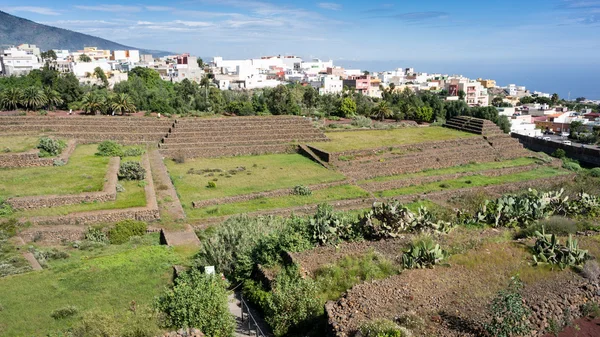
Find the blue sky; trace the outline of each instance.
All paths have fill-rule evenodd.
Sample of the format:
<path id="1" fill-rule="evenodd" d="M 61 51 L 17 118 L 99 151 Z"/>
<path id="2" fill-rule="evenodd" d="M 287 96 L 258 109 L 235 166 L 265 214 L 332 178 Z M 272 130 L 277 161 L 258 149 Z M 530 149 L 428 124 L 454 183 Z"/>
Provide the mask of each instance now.
<path id="1" fill-rule="evenodd" d="M 562 66 L 581 66 L 600 67 L 600 0 L 488 0 L 352 1 L 325 0 L 321 1 L 217 0 L 82 1 L 0 0 L 0 9 L 35 21 L 98 36 L 136 47 L 189 53 L 206 57 L 246 58 L 272 54 L 289 54 L 335 60 L 345 63 L 373 61 L 392 61 L 402 66 L 461 64 L 493 69 L 496 61 L 506 65 L 545 67 L 550 71 Z"/>

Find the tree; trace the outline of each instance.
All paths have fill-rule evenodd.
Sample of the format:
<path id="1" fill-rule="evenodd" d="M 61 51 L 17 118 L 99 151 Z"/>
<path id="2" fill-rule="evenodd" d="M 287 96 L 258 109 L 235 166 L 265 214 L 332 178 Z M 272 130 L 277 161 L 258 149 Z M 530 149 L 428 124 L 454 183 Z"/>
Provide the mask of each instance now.
<path id="1" fill-rule="evenodd" d="M 459 90 L 458 92 L 459 100 L 464 101 L 465 97 L 466 97 L 466 93 L 462 90 Z"/>
<path id="2" fill-rule="evenodd" d="M 387 102 L 385 101 L 381 101 L 374 107 L 372 111 L 372 115 L 376 118 L 380 119 L 382 122 L 386 118 L 393 116 L 393 112 L 389 107 Z"/>
<path id="3" fill-rule="evenodd" d="M 551 102 L 552 106 L 558 105 L 557 104 L 559 101 L 559 95 L 555 93 L 553 94 L 552 94 L 551 98 Z"/>
<path id="4" fill-rule="evenodd" d="M 58 92 L 50 87 L 44 87 L 44 94 L 46 98 L 47 109 L 52 111 L 56 108 L 55 107 L 63 103 L 63 100 Z"/>
<path id="5" fill-rule="evenodd" d="M 208 99 L 208 92 L 210 87 L 212 83 L 211 79 L 205 74 L 202 78 L 200 82 L 200 86 L 205 88 L 205 94 L 207 101 Z"/>
<path id="6" fill-rule="evenodd" d="M 433 117 L 433 109 L 427 106 L 421 106 L 423 107 L 418 107 L 415 112 L 415 117 L 416 121 L 421 122 L 431 122 Z"/>
<path id="7" fill-rule="evenodd" d="M 82 108 L 84 112 L 91 114 L 98 114 L 103 111 L 104 107 L 105 101 L 102 97 L 94 93 L 88 92 L 83 96 L 82 103 Z"/>
<path id="8" fill-rule="evenodd" d="M 492 105 L 497 106 L 495 107 L 500 107 L 503 102 L 503 98 L 501 96 L 498 96 L 494 97 L 492 101 Z"/>
<path id="9" fill-rule="evenodd" d="M 586 129 L 583 127 L 583 123 L 580 121 L 572 121 L 570 124 L 570 133 L 569 138 L 576 139 L 578 139 L 578 135 L 579 133 L 584 131 Z"/>
<path id="10" fill-rule="evenodd" d="M 275 115 L 298 115 L 300 112 L 300 108 L 293 98 L 289 87 L 284 85 L 279 85 L 274 88 L 269 90 L 265 90 L 266 100 L 267 105 L 270 112 Z"/>
<path id="11" fill-rule="evenodd" d="M 353 117 L 356 113 L 356 109 L 357 109 L 355 101 L 351 98 L 347 97 L 342 100 L 338 113 L 340 117 L 347 117 L 345 118 Z"/>
<path id="12" fill-rule="evenodd" d="M 448 120 L 452 118 L 457 116 L 468 115 L 469 111 L 469 106 L 465 103 L 467 102 L 462 101 L 458 100 L 460 101 L 446 101 L 445 107 L 446 113 L 446 120 Z"/>
<path id="13" fill-rule="evenodd" d="M 520 99 L 520 103 L 523 104 L 531 104 L 535 102 L 535 98 L 530 96 L 525 96 Z"/>
<path id="14" fill-rule="evenodd" d="M 304 105 L 308 108 L 309 112 L 309 114 L 311 113 L 313 108 L 317 106 L 319 96 L 317 90 L 311 86 L 308 86 L 304 91 L 303 98 L 302 100 Z"/>
<path id="15" fill-rule="evenodd" d="M 203 68 L 206 66 L 205 63 L 204 63 L 202 58 L 198 57 L 197 60 L 198 67 Z"/>
<path id="16" fill-rule="evenodd" d="M 578 97 L 577 99 L 576 97 L 576 102 L 579 103 L 586 101 L 586 98 L 584 97 Z"/>
<path id="17" fill-rule="evenodd" d="M 175 278 L 175 285 L 157 298 L 155 307 L 164 314 L 164 325 L 168 328 L 176 329 L 190 327 L 194 327 L 199 329 L 208 336 L 219 337 L 231 337 L 235 330 L 235 322 L 228 309 L 228 303 L 226 285 L 224 281 L 214 275 L 209 275 L 193 269 Z"/>
<path id="18" fill-rule="evenodd" d="M 103 87 L 108 87 L 109 83 L 105 73 L 104 72 L 100 67 L 96 67 L 93 74 L 94 76 L 102 81 L 103 85 Z"/>
<path id="19" fill-rule="evenodd" d="M 40 107 L 44 106 L 47 102 L 46 98 L 43 91 L 37 87 L 32 86 L 27 88 L 23 91 L 22 100 L 22 105 L 26 107 L 29 110 L 35 110 Z"/>
<path id="20" fill-rule="evenodd" d="M 85 54 L 81 54 L 78 59 L 81 62 L 88 63 L 92 61 L 90 57 L 89 56 Z"/>
<path id="21" fill-rule="evenodd" d="M 22 98 L 23 94 L 22 90 L 18 88 L 9 88 L 1 93 L 0 98 L 0 105 L 3 109 L 10 110 L 16 110 L 21 102 L 22 102 Z"/>
<path id="22" fill-rule="evenodd" d="M 502 115 L 498 117 L 498 121 L 497 124 L 500 129 L 505 133 L 509 133 L 511 129 L 511 123 L 508 117 L 504 115 Z"/>
<path id="23" fill-rule="evenodd" d="M 57 58 L 57 56 L 54 50 L 49 50 L 45 52 L 40 53 L 42 54 L 40 55 L 43 60 L 48 61 L 56 60 Z"/>
<path id="24" fill-rule="evenodd" d="M 127 113 L 135 113 L 136 109 L 135 105 L 131 102 L 131 99 L 129 95 L 125 94 L 122 93 L 115 96 L 112 105 L 111 105 L 113 112 L 118 112 L 122 114 Z"/>

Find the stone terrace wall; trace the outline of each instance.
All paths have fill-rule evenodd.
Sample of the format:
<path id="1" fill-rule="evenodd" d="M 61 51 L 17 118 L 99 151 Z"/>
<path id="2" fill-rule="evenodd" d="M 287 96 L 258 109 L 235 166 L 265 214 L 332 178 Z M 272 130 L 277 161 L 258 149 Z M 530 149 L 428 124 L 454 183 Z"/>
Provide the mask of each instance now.
<path id="1" fill-rule="evenodd" d="M 225 147 L 217 149 L 211 148 L 164 149 L 161 147 L 160 152 L 164 157 L 173 158 L 177 156 L 183 156 L 187 158 L 204 157 L 208 158 L 215 157 L 234 156 L 255 155 L 283 153 L 297 153 L 297 145 L 258 145 L 256 146 L 237 146 Z"/>
<path id="2" fill-rule="evenodd" d="M 61 160 L 66 163 L 67 163 L 76 146 L 76 141 L 72 139 L 67 142 L 67 146 L 58 157 L 51 157 L 39 158 L 39 150 L 32 150 L 24 153 L 6 154 L 0 154 L 0 168 L 17 168 L 34 167 L 53 166 L 56 159 Z"/>
<path id="3" fill-rule="evenodd" d="M 151 169 L 147 153 L 142 156 L 142 164 L 147 173 L 145 190 L 146 200 L 146 207 L 139 207 L 123 209 L 106 210 L 75 213 L 63 216 L 37 217 L 26 219 L 20 219 L 21 223 L 29 222 L 34 225 L 50 226 L 55 225 L 83 225 L 103 223 L 114 223 L 126 219 L 132 219 L 144 221 L 152 221 L 160 219 L 156 197 L 154 193 L 154 186 Z"/>
<path id="4" fill-rule="evenodd" d="M 550 141 L 546 141 L 542 139 L 538 139 L 531 137 L 512 133 L 512 137 L 518 140 L 522 145 L 531 150 L 536 151 L 540 151 L 551 154 L 558 149 L 563 149 L 569 157 L 594 166 L 600 166 L 600 149 L 596 148 L 585 147 L 562 144 L 557 142 Z"/>
<path id="5" fill-rule="evenodd" d="M 45 208 L 77 204 L 85 202 L 104 202 L 116 200 L 116 186 L 118 178 L 117 174 L 120 166 L 120 157 L 114 157 L 110 159 L 107 172 L 104 181 L 103 190 L 98 192 L 88 192 L 76 194 L 64 195 L 31 196 L 11 198 L 6 201 L 13 207 L 18 210 Z"/>

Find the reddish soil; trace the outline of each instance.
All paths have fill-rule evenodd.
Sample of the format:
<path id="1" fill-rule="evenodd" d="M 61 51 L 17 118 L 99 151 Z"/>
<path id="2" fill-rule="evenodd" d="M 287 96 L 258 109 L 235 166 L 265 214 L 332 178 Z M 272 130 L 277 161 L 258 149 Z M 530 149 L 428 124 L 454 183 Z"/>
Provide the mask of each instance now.
<path id="1" fill-rule="evenodd" d="M 600 336 L 600 318 L 592 320 L 588 319 L 579 319 L 574 321 L 571 326 L 568 327 L 557 335 L 559 337 L 596 337 Z M 551 334 L 547 334 L 542 337 L 555 337 L 556 335 Z"/>

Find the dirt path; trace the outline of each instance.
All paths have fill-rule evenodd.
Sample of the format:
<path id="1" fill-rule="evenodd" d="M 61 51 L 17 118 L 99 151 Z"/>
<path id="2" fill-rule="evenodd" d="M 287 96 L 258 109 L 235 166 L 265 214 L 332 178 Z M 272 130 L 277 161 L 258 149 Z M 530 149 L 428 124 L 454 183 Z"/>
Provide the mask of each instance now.
<path id="1" fill-rule="evenodd" d="M 149 152 L 150 164 L 152 168 L 156 196 L 159 203 L 159 209 L 161 216 L 163 222 L 175 222 L 185 220 L 185 213 L 182 207 L 178 196 L 172 183 L 166 168 L 164 164 L 163 159 L 158 150 L 153 150 Z"/>

